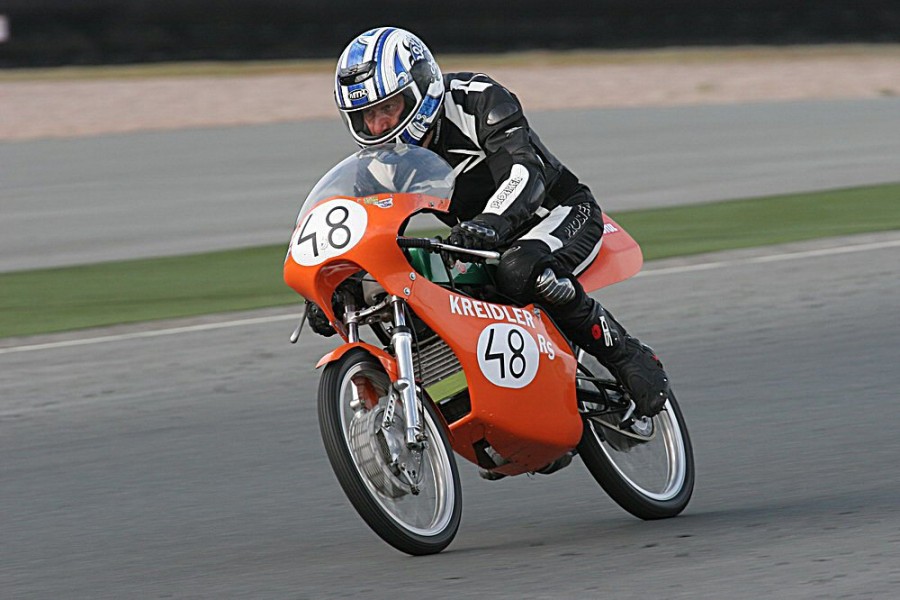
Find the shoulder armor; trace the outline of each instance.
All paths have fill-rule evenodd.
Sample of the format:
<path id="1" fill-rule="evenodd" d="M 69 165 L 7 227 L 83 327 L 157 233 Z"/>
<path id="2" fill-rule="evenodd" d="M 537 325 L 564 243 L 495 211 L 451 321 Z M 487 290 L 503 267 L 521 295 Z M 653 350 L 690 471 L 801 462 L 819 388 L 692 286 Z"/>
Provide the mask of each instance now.
<path id="1" fill-rule="evenodd" d="M 519 106 L 512 102 L 504 102 L 491 109 L 486 118 L 485 125 L 492 126 L 500 124 L 519 112 Z"/>

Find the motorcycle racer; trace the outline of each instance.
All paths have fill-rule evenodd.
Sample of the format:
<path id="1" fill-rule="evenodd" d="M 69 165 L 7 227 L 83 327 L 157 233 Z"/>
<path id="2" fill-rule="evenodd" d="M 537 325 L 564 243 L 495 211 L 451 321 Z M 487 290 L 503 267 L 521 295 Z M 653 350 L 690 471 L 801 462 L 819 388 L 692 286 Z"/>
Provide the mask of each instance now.
<path id="1" fill-rule="evenodd" d="M 589 266 L 600 250 L 603 232 L 602 210 L 589 189 L 548 150 L 529 124 L 516 95 L 485 74 L 465 72 L 443 74 L 426 45 L 412 33 L 395 27 L 378 27 L 356 37 L 341 54 L 335 74 L 335 101 L 351 137 L 362 147 L 394 142 L 422 146 L 438 154 L 454 168 L 456 183 L 447 217 L 452 228 L 448 243 L 473 249 L 504 250 L 497 268 L 498 291 L 516 304 L 540 303 L 572 342 L 596 357 L 620 381 L 635 402 L 637 416 L 653 416 L 661 410 L 669 396 L 668 378 L 654 351 L 634 337 L 600 304 L 585 293 L 576 276 Z M 308 315 L 312 328 L 321 335 L 335 334 L 322 311 L 312 304 Z"/>

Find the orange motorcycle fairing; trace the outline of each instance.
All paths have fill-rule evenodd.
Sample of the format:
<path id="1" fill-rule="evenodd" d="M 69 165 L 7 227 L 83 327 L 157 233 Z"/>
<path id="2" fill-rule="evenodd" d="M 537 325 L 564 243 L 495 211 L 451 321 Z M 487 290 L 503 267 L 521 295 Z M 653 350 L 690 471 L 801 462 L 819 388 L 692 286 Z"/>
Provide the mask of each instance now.
<path id="1" fill-rule="evenodd" d="M 421 278 L 416 280 L 409 297 L 409 303 L 418 316 L 449 345 L 462 367 L 468 386 L 470 412 L 450 425 L 454 440 L 454 451 L 480 466 L 510 475 L 538 470 L 575 447 L 582 436 L 583 426 L 577 407 L 575 380 L 576 362 L 569 345 L 546 314 L 532 305 L 517 307 L 470 298 Z"/>
<path id="2" fill-rule="evenodd" d="M 450 201 L 421 195 L 394 193 L 361 198 L 331 197 L 318 202 L 296 226 L 283 270 L 286 283 L 309 300 L 318 303 L 343 338 L 347 338 L 340 319 L 332 312 L 331 299 L 336 287 L 350 275 L 362 269 L 381 284 L 389 294 L 404 298 L 415 313 L 447 343 L 460 362 L 467 382 L 471 412 L 450 426 L 455 451 L 475 463 L 509 474 L 538 470 L 576 446 L 583 430 L 575 398 L 575 360 L 568 345 L 547 316 L 533 306 L 523 308 L 484 302 L 448 290 L 415 273 L 395 238 L 408 216 L 421 210 L 446 211 Z M 396 380 L 397 374 L 392 357 L 372 347 L 368 347 Z M 338 349 L 324 360 L 333 360 L 347 350 Z"/>
<path id="3" fill-rule="evenodd" d="M 331 300 L 337 286 L 349 276 L 361 270 L 366 270 L 376 278 L 389 294 L 404 297 L 404 290 L 410 283 L 411 267 L 395 239 L 403 223 L 410 215 L 423 210 L 446 212 L 451 201 L 420 194 L 379 194 L 362 198 L 335 196 L 318 201 L 294 229 L 285 261 L 283 274 L 285 283 L 306 299 L 315 303 L 321 308 L 342 337 L 347 337 L 341 326 L 341 319 L 333 313 Z M 342 210 L 355 205 L 360 208 L 352 209 L 353 232 L 348 237 L 344 228 L 351 217 L 341 222 Z M 308 227 L 317 215 L 325 214 L 317 229 Z M 346 245 L 336 253 L 329 243 L 336 241 L 340 246 L 346 239 Z M 329 222 L 328 217 L 336 213 L 337 217 Z M 310 248 L 316 256 L 310 256 Z"/>
<path id="4" fill-rule="evenodd" d="M 600 250 L 597 256 L 584 272 L 578 275 L 578 279 L 586 292 L 591 292 L 629 278 L 639 272 L 643 263 L 643 256 L 639 245 L 626 231 L 604 212 L 604 231 Z"/>

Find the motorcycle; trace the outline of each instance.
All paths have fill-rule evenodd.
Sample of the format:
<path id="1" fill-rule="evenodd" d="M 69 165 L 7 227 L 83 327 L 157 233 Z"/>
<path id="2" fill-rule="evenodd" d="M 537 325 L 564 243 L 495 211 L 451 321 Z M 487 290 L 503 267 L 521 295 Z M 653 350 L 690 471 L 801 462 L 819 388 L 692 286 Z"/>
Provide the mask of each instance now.
<path id="1" fill-rule="evenodd" d="M 426 148 L 398 145 L 363 149 L 337 164 L 314 186 L 300 210 L 284 264 L 284 281 L 302 296 L 320 307 L 343 342 L 315 365 L 323 370 L 318 391 L 318 414 L 322 438 L 336 478 L 359 515 L 385 542 L 410 555 L 437 554 L 451 543 L 460 525 L 462 496 L 456 454 L 478 466 L 486 478 L 553 472 L 577 454 L 606 493 L 625 510 L 642 519 L 672 518 L 686 508 L 694 486 L 694 458 L 685 421 L 674 394 L 655 418 L 635 418 L 635 405 L 621 385 L 594 358 L 566 340 L 541 305 L 513 306 L 497 294 L 492 278 L 500 252 L 459 248 L 435 238 L 403 236 L 412 215 L 448 212 L 455 174 L 449 164 Z M 599 256 L 578 278 L 587 292 L 630 278 L 644 262 L 637 242 L 608 216 Z M 441 252 L 471 257 L 473 262 L 448 264 Z M 295 343 L 306 320 L 306 313 L 291 338 Z"/>

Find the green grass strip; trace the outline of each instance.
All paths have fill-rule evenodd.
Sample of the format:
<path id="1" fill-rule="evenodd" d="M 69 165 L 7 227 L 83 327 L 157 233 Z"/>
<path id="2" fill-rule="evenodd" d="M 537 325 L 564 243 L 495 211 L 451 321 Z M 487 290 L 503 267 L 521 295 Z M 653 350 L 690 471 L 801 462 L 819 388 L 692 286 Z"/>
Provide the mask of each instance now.
<path id="1" fill-rule="evenodd" d="M 183 256 L 135 260 L 0 274 L 0 337 L 24 335 L 174 317 L 184 317 L 297 303 L 301 298 L 283 284 L 281 273 L 287 244 Z"/>
<path id="2" fill-rule="evenodd" d="M 123 261 L 82 266 L 0 274 L 0 337 L 19 336 L 98 326 L 292 304 L 300 298 L 284 285 L 281 274 L 286 244 L 175 257 Z M 860 233 L 900 229 L 900 183 L 870 187 L 618 213 L 612 216 L 640 242 L 647 260 L 714 251 Z"/>
<path id="3" fill-rule="evenodd" d="M 641 245 L 646 260 L 839 236 L 900 229 L 900 183 L 875 186 L 731 201 L 620 213 L 612 215 Z"/>

